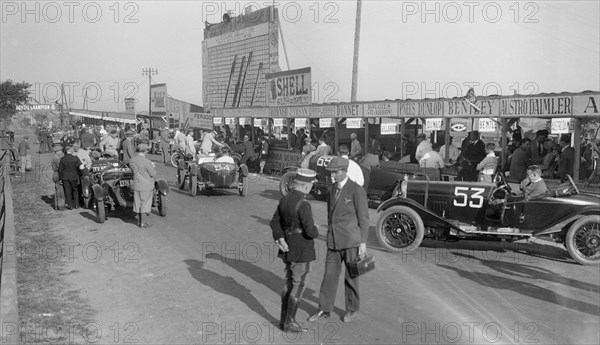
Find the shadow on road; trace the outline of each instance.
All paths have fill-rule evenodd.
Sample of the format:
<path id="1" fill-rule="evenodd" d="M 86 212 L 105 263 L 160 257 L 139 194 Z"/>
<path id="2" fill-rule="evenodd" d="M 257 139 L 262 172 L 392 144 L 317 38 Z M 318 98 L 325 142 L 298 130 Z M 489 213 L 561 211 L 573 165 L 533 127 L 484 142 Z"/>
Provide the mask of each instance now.
<path id="1" fill-rule="evenodd" d="M 283 283 L 283 276 L 280 276 L 270 271 L 265 270 L 248 261 L 240 260 L 235 260 L 224 257 L 216 253 L 211 253 L 206 255 L 206 259 L 211 259 L 218 260 L 250 278 L 256 282 L 270 289 L 278 296 L 281 294 Z M 318 303 L 318 292 L 306 286 L 303 296 L 304 300 L 312 302 L 311 304 L 303 303 L 299 307 L 309 314 L 307 315 L 312 315 L 317 312 Z M 314 281 L 312 282 L 318 281 L 320 285 L 320 277 L 315 277 L 314 273 L 310 273 L 311 278 L 307 282 Z M 344 315 L 344 311 L 336 307 L 334 311 L 339 315 Z M 283 273 L 283 262 L 281 262 L 281 270 Z"/>
<path id="2" fill-rule="evenodd" d="M 259 193 L 259 195 L 265 198 L 279 201 L 282 197 L 281 194 L 277 188 L 277 190 L 273 189 L 266 189 Z"/>
<path id="3" fill-rule="evenodd" d="M 254 311 L 262 317 L 270 322 L 276 323 L 280 322 L 276 318 L 269 314 L 260 302 L 254 297 L 249 289 L 235 281 L 232 277 L 222 275 L 204 268 L 204 262 L 192 259 L 184 260 L 184 261 L 188 266 L 188 270 L 193 278 L 204 285 L 211 288 L 217 292 L 226 294 L 231 296 L 246 304 L 249 309 Z"/>
<path id="4" fill-rule="evenodd" d="M 557 294 L 556 292 L 525 281 L 510 278 L 487 273 L 466 271 L 454 266 L 438 264 L 439 267 L 454 271 L 462 278 L 471 280 L 483 286 L 491 288 L 495 290 L 506 290 L 511 291 L 536 299 L 549 303 L 553 303 L 562 307 L 596 316 L 600 316 L 600 312 L 597 306 Z M 534 279 L 543 279 L 564 284 L 578 284 L 581 289 L 587 290 L 592 287 L 590 284 L 562 277 L 552 272 L 538 268 L 526 267 L 520 264 L 481 260 L 477 259 L 484 265 L 499 272 L 525 278 Z M 599 289 L 594 288 L 596 292 Z"/>

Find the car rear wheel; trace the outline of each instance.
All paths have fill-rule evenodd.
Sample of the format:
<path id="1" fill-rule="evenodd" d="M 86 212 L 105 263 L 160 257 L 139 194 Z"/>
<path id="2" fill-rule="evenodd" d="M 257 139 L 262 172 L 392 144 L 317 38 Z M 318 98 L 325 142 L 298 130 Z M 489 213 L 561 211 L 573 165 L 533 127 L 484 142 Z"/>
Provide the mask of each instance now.
<path id="1" fill-rule="evenodd" d="M 172 166 L 177 168 L 180 160 L 181 160 L 184 158 L 183 154 L 179 153 L 180 152 L 176 152 L 172 154 L 171 158 L 171 162 Z"/>
<path id="2" fill-rule="evenodd" d="M 246 176 L 242 176 L 240 179 L 240 184 L 238 188 L 240 196 L 244 197 L 247 195 L 248 191 L 248 179 Z"/>
<path id="3" fill-rule="evenodd" d="M 424 236 L 424 224 L 417 212 L 410 208 L 405 206 L 393 206 L 379 214 L 376 229 L 376 234 L 379 242 L 385 249 L 391 252 L 413 252 L 421 243 Z"/>
<path id="4" fill-rule="evenodd" d="M 167 199 L 165 195 L 159 193 L 158 198 L 158 211 L 160 216 L 165 217 L 167 214 Z"/>
<path id="5" fill-rule="evenodd" d="M 567 233 L 565 241 L 566 246 L 569 253 L 574 260 L 583 265 L 596 265 L 600 264 L 600 215 L 589 215 L 581 218 L 574 223 L 573 224 Z"/>
<path id="6" fill-rule="evenodd" d="M 99 223 L 104 223 L 106 219 L 106 210 L 105 206 L 104 201 L 96 201 L 96 213 L 98 220 Z"/>
<path id="7" fill-rule="evenodd" d="M 284 196 L 288 195 L 292 190 L 293 185 L 293 181 L 294 181 L 296 176 L 296 172 L 294 171 L 288 171 L 281 177 L 280 184 L 280 193 Z"/>
<path id="8" fill-rule="evenodd" d="M 193 197 L 195 197 L 197 193 L 198 185 L 197 179 L 197 175 L 191 174 L 189 175 L 190 185 L 190 195 Z"/>

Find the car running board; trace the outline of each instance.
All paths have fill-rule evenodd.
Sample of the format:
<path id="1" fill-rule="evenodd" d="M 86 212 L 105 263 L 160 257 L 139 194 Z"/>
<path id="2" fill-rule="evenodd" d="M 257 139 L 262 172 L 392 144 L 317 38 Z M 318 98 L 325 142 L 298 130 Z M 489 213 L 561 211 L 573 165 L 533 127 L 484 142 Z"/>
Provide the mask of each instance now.
<path id="1" fill-rule="evenodd" d="M 496 235 L 502 235 L 515 236 L 526 237 L 530 237 L 533 235 L 530 233 L 524 233 L 512 231 L 509 232 L 505 231 L 486 231 L 472 230 L 466 227 L 461 227 L 462 231 L 468 234 L 475 234 Z M 499 230 L 503 230 L 501 227 Z"/>

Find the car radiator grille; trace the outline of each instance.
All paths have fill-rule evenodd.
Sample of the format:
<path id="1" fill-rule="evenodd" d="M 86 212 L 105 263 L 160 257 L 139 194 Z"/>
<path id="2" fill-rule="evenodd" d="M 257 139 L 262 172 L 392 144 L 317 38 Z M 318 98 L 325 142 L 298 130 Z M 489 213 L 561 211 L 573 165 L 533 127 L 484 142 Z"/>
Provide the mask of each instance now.
<path id="1" fill-rule="evenodd" d="M 430 210 L 437 214 L 441 216 L 445 216 L 447 212 L 448 203 L 444 201 L 433 201 L 431 204 Z"/>

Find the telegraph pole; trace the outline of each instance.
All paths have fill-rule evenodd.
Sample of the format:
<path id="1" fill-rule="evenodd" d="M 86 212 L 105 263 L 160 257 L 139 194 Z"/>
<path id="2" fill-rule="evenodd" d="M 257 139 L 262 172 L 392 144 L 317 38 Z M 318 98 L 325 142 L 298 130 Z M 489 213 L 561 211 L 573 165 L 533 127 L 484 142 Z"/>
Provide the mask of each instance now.
<path id="1" fill-rule="evenodd" d="M 148 111 L 149 117 L 152 113 L 151 112 L 151 104 L 152 100 L 151 91 L 151 79 L 152 75 L 154 75 L 158 74 L 158 70 L 153 68 L 145 68 L 147 69 L 142 69 L 142 75 L 148 75 L 149 81 L 149 113 Z"/>
<path id="2" fill-rule="evenodd" d="M 355 25 L 354 51 L 353 64 L 352 81 L 351 98 L 351 102 L 356 102 L 357 92 L 358 63 L 359 57 L 360 30 L 361 18 L 361 8 L 362 0 L 357 0 L 356 20 Z"/>

